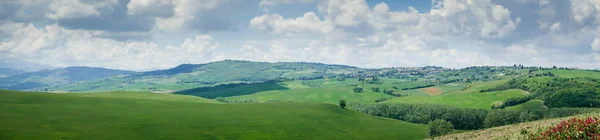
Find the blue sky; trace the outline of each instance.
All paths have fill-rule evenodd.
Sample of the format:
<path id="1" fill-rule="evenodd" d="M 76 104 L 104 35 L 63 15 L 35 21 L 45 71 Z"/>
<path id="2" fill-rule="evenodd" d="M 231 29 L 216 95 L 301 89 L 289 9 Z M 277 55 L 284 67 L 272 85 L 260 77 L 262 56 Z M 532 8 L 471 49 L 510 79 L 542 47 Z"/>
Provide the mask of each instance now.
<path id="1" fill-rule="evenodd" d="M 454 68 L 485 65 L 504 65 L 521 64 L 537 66 L 561 66 L 597 69 L 600 65 L 600 2 L 593 0 L 552 1 L 548 0 L 416 0 L 247 0 L 105 0 L 101 1 L 73 0 L 38 0 L 34 1 L 0 1 L 0 60 L 20 60 L 59 67 L 74 66 L 88 66 L 135 70 L 165 69 L 183 63 L 204 63 L 228 59 L 275 62 L 282 61 L 303 61 L 350 65 L 362 67 L 404 67 L 433 65 Z"/>

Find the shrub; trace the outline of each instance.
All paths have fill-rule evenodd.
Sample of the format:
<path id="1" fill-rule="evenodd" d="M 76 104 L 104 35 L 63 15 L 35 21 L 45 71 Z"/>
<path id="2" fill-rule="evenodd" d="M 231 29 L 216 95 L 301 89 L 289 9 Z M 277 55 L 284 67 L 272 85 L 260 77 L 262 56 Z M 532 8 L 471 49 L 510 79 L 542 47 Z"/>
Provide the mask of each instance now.
<path id="1" fill-rule="evenodd" d="M 378 87 L 372 87 L 372 91 L 375 92 L 380 92 L 380 88 Z"/>
<path id="2" fill-rule="evenodd" d="M 339 100 L 339 106 L 344 109 L 346 108 L 346 101 L 344 100 Z"/>
<path id="3" fill-rule="evenodd" d="M 442 119 L 437 119 L 428 123 L 428 135 L 431 137 L 439 136 L 451 133 L 453 130 L 453 125 L 449 122 L 446 121 Z"/>
<path id="4" fill-rule="evenodd" d="M 353 91 L 356 93 L 360 93 L 363 92 L 363 88 L 359 87 L 355 87 L 354 89 L 353 87 Z"/>
<path id="5" fill-rule="evenodd" d="M 546 129 L 536 133 L 532 133 L 529 135 L 529 139 L 534 140 L 559 139 L 590 139 L 594 140 L 600 139 L 600 122 L 597 117 L 591 118 L 593 117 L 587 117 L 587 119 L 578 118 L 574 117 L 574 118 L 562 121 L 562 122 L 555 126 L 550 127 Z"/>

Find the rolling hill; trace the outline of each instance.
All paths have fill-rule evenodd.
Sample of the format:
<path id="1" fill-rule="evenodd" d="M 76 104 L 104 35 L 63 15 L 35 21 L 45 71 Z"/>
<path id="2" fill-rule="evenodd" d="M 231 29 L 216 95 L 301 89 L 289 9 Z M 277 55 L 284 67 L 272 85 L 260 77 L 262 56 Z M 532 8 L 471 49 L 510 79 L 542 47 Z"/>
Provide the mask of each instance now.
<path id="1" fill-rule="evenodd" d="M 357 112 L 342 109 L 335 105 L 323 104 L 274 103 L 258 104 L 220 104 L 196 102 L 187 102 L 151 99 L 105 97 L 109 95 L 73 94 L 57 94 L 0 90 L 0 126 L 11 126 L 9 127 L 0 127 L 0 139 L 148 139 L 421 139 L 425 138 L 426 126 L 371 116 Z M 108 93 L 117 95 L 119 93 Z"/>
<path id="2" fill-rule="evenodd" d="M 25 71 L 20 69 L 8 68 L 0 68 L 0 78 L 8 77 L 10 76 L 17 75 L 27 72 Z"/>
<path id="3" fill-rule="evenodd" d="M 434 138 L 440 140 L 454 140 L 458 139 L 463 140 L 472 140 L 493 139 L 526 139 L 526 135 L 532 132 L 536 132 L 540 129 L 543 129 L 556 124 L 560 123 L 561 121 L 575 117 L 581 118 L 585 118 L 589 116 L 594 117 L 600 117 L 600 114 L 596 113 L 589 113 L 591 114 L 586 114 L 567 117 L 558 118 L 528 122 L 524 123 L 510 125 L 491 128 L 480 130 L 466 132 L 447 135 Z M 528 132 L 525 134 L 520 134 L 524 132 Z"/>
<path id="4" fill-rule="evenodd" d="M 4 78 L 0 78 L 0 88 L 5 89 L 20 90 L 24 90 L 38 88 L 55 85 L 73 83 L 71 82 L 90 80 L 94 79 L 110 77 L 120 75 L 124 75 L 134 73 L 130 71 L 117 70 L 101 68 L 87 67 L 68 67 L 64 68 L 49 70 L 44 70 L 35 72 L 25 73 Z"/>
<path id="5" fill-rule="evenodd" d="M 482 89 L 484 89 L 502 84 L 506 82 L 506 80 L 497 80 L 499 81 L 481 82 L 472 84 L 470 87 L 463 90 L 458 89 L 450 90 L 447 92 L 440 95 L 432 96 L 410 96 L 404 97 L 394 98 L 384 101 L 384 103 L 415 103 L 438 104 L 443 104 L 469 108 L 481 108 L 488 109 L 496 102 L 503 101 L 511 97 L 520 96 L 524 96 L 528 94 L 526 91 L 515 89 L 492 92 L 478 92 Z M 446 88 L 440 88 L 443 89 L 448 89 Z"/>
<path id="6" fill-rule="evenodd" d="M 134 91 L 173 92 L 175 91 L 222 84 L 237 83 L 258 83 L 282 79 L 316 79 L 326 77 L 332 77 L 347 74 L 356 73 L 367 70 L 365 69 L 350 66 L 338 65 L 332 65 L 317 63 L 295 62 L 281 62 L 273 63 L 229 60 L 202 64 L 183 64 L 170 69 L 145 72 L 132 74 L 125 76 L 112 77 L 107 79 L 98 79 L 56 86 L 48 87 L 50 90 L 57 91 L 82 92 L 105 91 L 121 90 Z"/>

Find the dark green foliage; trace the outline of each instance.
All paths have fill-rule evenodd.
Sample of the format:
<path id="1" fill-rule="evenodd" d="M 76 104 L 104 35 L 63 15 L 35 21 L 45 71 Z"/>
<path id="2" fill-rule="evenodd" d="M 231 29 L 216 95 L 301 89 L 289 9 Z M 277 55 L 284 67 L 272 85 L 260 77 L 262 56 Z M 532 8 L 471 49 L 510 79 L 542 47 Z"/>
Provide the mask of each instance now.
<path id="1" fill-rule="evenodd" d="M 372 87 L 372 91 L 375 92 L 380 92 L 380 88 L 378 87 Z"/>
<path id="2" fill-rule="evenodd" d="M 555 77 L 548 80 L 532 78 L 517 78 L 511 80 L 505 84 L 493 88 L 482 90 L 481 92 L 497 91 L 511 89 L 522 89 L 530 92 L 536 98 L 544 100 L 545 105 L 549 107 L 600 107 L 600 83 L 598 83 L 598 79 L 588 78 L 559 78 Z"/>
<path id="3" fill-rule="evenodd" d="M 172 75 L 182 73 L 188 73 L 192 72 L 196 69 L 201 67 L 206 64 L 183 64 L 176 66 L 176 67 L 164 70 L 160 70 L 145 72 L 138 74 L 132 75 L 135 76 L 155 76 L 168 75 Z"/>
<path id="4" fill-rule="evenodd" d="M 453 125 L 450 123 L 442 119 L 437 119 L 428 123 L 428 136 L 432 137 L 445 135 L 451 133 L 453 130 Z"/>
<path id="5" fill-rule="evenodd" d="M 383 93 L 386 94 L 398 97 L 404 96 L 406 96 L 400 93 L 397 93 L 396 90 L 392 89 L 385 89 L 384 88 Z"/>
<path id="6" fill-rule="evenodd" d="M 392 89 L 384 89 L 383 92 L 384 94 L 393 95 L 395 91 Z"/>
<path id="7" fill-rule="evenodd" d="M 442 119 L 449 122 L 457 129 L 471 130 L 504 125 L 550 118 L 562 117 L 594 112 L 599 112 L 600 109 L 594 108 L 557 108 L 530 110 L 491 110 L 455 107 L 446 105 L 426 104 L 389 104 L 380 103 L 376 104 L 349 104 L 348 107 L 357 111 L 376 116 L 396 119 L 416 123 L 426 124 L 431 121 L 438 119 Z"/>
<path id="8" fill-rule="evenodd" d="M 339 100 L 339 104 L 340 108 L 346 109 L 344 108 L 346 108 L 346 101 L 344 100 Z"/>
<path id="9" fill-rule="evenodd" d="M 491 127 L 501 126 L 510 124 L 521 123 L 519 122 L 524 122 L 529 119 L 528 118 L 527 112 L 522 111 L 518 110 L 493 110 L 489 111 L 484 122 L 484 127 L 488 128 Z"/>
<path id="10" fill-rule="evenodd" d="M 219 97 L 225 97 L 245 95 L 251 94 L 263 91 L 272 90 L 287 90 L 288 88 L 280 85 L 274 81 L 268 81 L 270 82 L 252 84 L 246 83 L 242 83 L 224 84 L 215 86 L 207 87 L 202 87 L 185 90 L 174 92 L 176 94 L 193 95 L 211 99 Z"/>
<path id="11" fill-rule="evenodd" d="M 507 107 L 518 105 L 529 101 L 535 98 L 534 97 L 533 95 L 529 95 L 527 96 L 522 96 L 512 97 L 503 102 L 499 105 L 494 104 L 492 107 L 492 109 L 503 109 Z"/>
<path id="12" fill-rule="evenodd" d="M 443 119 L 453 124 L 454 128 L 461 129 L 478 129 L 483 127 L 483 122 L 486 116 L 486 110 L 482 109 L 461 108 L 450 106 L 444 105 L 422 104 L 350 104 L 349 107 L 360 112 L 376 116 L 391 118 L 402 120 L 415 123 L 427 124 L 427 123 L 436 119 Z"/>
<path id="13" fill-rule="evenodd" d="M 362 93 L 363 92 L 363 88 L 359 87 L 354 87 L 353 90 L 355 93 Z"/>
<path id="14" fill-rule="evenodd" d="M 431 87 L 436 85 L 421 85 L 423 86 L 419 86 L 407 88 L 402 88 L 402 90 L 408 90 L 417 89 Z"/>
<path id="15" fill-rule="evenodd" d="M 373 77 L 369 78 L 360 78 L 357 80 L 363 84 L 381 84 L 384 82 L 380 81 L 381 80 L 377 77 Z"/>
<path id="16" fill-rule="evenodd" d="M 547 106 L 550 107 L 600 107 L 600 102 L 599 98 L 600 92 L 597 88 L 593 88 L 589 87 L 591 88 L 577 88 L 561 89 L 554 94 L 553 94 L 545 100 Z"/>

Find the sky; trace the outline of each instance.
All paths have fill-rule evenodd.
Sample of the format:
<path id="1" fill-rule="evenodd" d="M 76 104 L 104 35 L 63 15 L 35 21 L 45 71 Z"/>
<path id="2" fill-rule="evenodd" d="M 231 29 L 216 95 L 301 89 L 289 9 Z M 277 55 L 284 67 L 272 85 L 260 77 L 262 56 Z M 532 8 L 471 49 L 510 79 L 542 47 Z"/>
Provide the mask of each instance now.
<path id="1" fill-rule="evenodd" d="M 149 70 L 170 68 L 183 63 L 204 63 L 229 59 L 272 62 L 313 62 L 349 65 L 368 68 L 390 67 L 439 66 L 453 68 L 461 68 L 471 66 L 507 65 L 520 64 L 531 66 L 555 66 L 595 69 L 600 68 L 600 0 L 304 0 L 1 0 L 0 5 L 0 60 L 19 60 L 58 67 L 77 66 L 87 66 L 131 70 Z"/>

